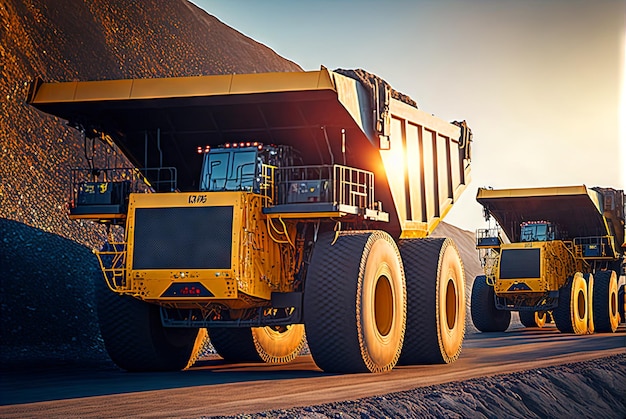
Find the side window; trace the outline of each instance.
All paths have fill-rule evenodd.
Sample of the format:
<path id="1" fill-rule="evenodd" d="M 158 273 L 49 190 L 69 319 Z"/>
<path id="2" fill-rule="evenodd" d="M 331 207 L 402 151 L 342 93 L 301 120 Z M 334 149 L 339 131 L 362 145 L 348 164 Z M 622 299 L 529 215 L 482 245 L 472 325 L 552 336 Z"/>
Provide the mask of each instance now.
<path id="1" fill-rule="evenodd" d="M 547 236 L 547 225 L 543 224 L 538 224 L 537 227 L 537 236 L 536 240 L 539 241 L 547 241 L 548 237 Z"/>
<path id="2" fill-rule="evenodd" d="M 200 190 L 207 191 L 217 191 L 224 190 L 226 187 L 230 153 L 229 152 L 209 153 L 205 155 L 205 159 L 203 163 L 201 186 Z"/>
<path id="3" fill-rule="evenodd" d="M 535 240 L 535 229 L 533 225 L 524 225 L 526 226 L 522 226 L 521 235 L 521 241 L 524 242 L 530 242 Z"/>
<path id="4" fill-rule="evenodd" d="M 248 152 L 242 152 L 234 153 L 233 166 L 233 171 L 229 177 L 229 185 L 228 190 L 252 190 L 254 186 L 256 174 L 256 152 L 252 151 Z"/>

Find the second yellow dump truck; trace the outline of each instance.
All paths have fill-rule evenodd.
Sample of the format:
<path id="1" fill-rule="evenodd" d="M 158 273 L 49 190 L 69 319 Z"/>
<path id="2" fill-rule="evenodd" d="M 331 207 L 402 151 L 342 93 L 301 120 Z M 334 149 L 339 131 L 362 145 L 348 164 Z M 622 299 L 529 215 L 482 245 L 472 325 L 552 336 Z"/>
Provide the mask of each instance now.
<path id="1" fill-rule="evenodd" d="M 465 330 L 465 275 L 458 251 L 450 239 L 426 239 L 469 183 L 471 133 L 465 122 L 448 123 L 396 98 L 387 84 L 361 71 L 329 71 L 322 67 L 320 71 L 33 84 L 29 104 L 66 120 L 88 139 L 99 139 L 122 150 L 135 167 L 92 167 L 73 171 L 70 218 L 103 222 L 112 229 L 111 237 L 98 254 L 105 279 L 96 285 L 100 328 L 109 356 L 120 367 L 130 371 L 178 370 L 192 364 L 207 333 L 216 351 L 229 362 L 287 362 L 298 356 L 306 338 L 315 363 L 326 372 L 382 372 L 401 364 L 453 362 L 460 354 Z"/>
<path id="2" fill-rule="evenodd" d="M 518 311 L 522 324 L 528 327 L 541 327 L 552 318 L 561 332 L 580 334 L 598 332 L 615 332 L 624 310 L 623 288 L 618 291 L 618 279 L 624 268 L 625 237 L 624 230 L 624 191 L 608 188 L 589 188 L 582 186 L 510 189 L 496 189 L 479 188 L 476 199 L 484 208 L 486 215 L 494 217 L 500 228 L 478 230 L 476 243 L 483 260 L 485 275 L 475 278 L 471 299 L 471 318 L 477 329 L 484 332 L 504 331 L 509 327 L 512 311 Z"/>

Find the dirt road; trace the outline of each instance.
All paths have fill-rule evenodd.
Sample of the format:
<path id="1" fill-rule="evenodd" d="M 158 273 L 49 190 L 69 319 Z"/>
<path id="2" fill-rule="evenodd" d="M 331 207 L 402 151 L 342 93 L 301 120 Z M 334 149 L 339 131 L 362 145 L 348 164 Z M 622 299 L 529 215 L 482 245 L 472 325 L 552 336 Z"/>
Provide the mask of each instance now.
<path id="1" fill-rule="evenodd" d="M 626 329 L 622 324 L 617 334 L 600 334 L 579 336 L 559 334 L 553 326 L 542 329 L 514 329 L 504 333 L 467 335 L 461 358 L 453 364 L 409 367 L 398 367 L 389 373 L 380 375 L 370 374 L 336 375 L 322 373 L 308 356 L 301 356 L 293 363 L 286 365 L 225 364 L 219 359 L 204 359 L 187 371 L 176 373 L 124 373 L 110 365 L 82 365 L 3 371 L 0 386 L 0 417 L 9 418 L 42 416 L 51 417 L 73 416 L 88 417 L 122 416 L 163 417 L 198 417 L 204 415 L 226 415 L 312 405 L 329 402 L 354 399 L 450 382 L 589 360 L 626 352 Z"/>

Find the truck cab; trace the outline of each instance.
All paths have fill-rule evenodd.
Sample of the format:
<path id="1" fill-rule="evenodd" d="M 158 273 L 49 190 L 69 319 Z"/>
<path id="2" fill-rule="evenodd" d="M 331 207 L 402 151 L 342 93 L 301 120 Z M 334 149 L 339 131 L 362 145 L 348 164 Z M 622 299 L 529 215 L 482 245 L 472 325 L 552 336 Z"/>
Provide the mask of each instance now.
<path id="1" fill-rule="evenodd" d="M 223 148 L 212 150 L 205 154 L 203 162 L 200 187 L 200 191 L 238 191 L 245 190 L 259 192 L 260 188 L 261 163 L 262 161 L 258 153 L 257 147 L 248 147 L 240 149 L 228 148 Z"/>
<path id="2" fill-rule="evenodd" d="M 200 191 L 208 192 L 229 191 L 246 191 L 260 194 L 272 177 L 275 168 L 288 164 L 292 159 L 293 151 L 291 147 L 285 146 L 266 145 L 256 140 L 236 143 L 227 143 L 217 147 L 198 147 L 198 154 L 204 154 L 200 179 Z"/>

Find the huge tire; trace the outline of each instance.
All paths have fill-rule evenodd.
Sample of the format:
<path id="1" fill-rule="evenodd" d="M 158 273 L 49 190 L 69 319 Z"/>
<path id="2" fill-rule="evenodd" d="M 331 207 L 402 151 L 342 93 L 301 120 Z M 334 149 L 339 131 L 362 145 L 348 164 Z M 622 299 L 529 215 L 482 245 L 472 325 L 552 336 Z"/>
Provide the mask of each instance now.
<path id="1" fill-rule="evenodd" d="M 587 333 L 592 335 L 595 331 L 594 310 L 593 302 L 594 296 L 593 298 L 594 292 L 594 277 L 592 273 L 587 273 L 582 275 L 587 283 L 587 290 L 588 294 L 587 298 L 588 304 L 588 312 Z"/>
<path id="2" fill-rule="evenodd" d="M 616 331 L 620 321 L 617 276 L 616 271 L 596 271 L 593 290 L 593 313 L 596 332 L 611 333 Z"/>
<path id="3" fill-rule="evenodd" d="M 619 307 L 618 310 L 620 313 L 621 321 L 622 323 L 626 322 L 626 285 L 622 284 L 619 289 L 618 294 L 618 303 Z"/>
<path id="4" fill-rule="evenodd" d="M 327 372 L 353 373 L 360 372 L 378 372 L 389 371 L 396 365 L 402 348 L 406 321 L 406 294 L 405 277 L 399 252 L 394 241 L 387 233 L 380 231 L 352 232 L 328 233 L 320 235 L 314 249 L 305 284 L 304 301 L 304 315 L 307 338 L 312 357 L 319 368 Z"/>
<path id="5" fill-rule="evenodd" d="M 225 361 L 234 363 L 245 362 L 286 363 L 296 358 L 304 344 L 304 327 L 301 323 L 284 327 L 236 328 L 225 328 L 213 327 L 209 328 L 209 338 L 216 351 Z"/>
<path id="6" fill-rule="evenodd" d="M 100 330 L 107 352 L 114 363 L 124 370 L 135 372 L 150 371 L 178 371 L 190 366 L 191 362 L 195 361 L 202 348 L 206 333 L 193 328 L 166 328 L 162 326 L 159 306 L 147 303 L 129 296 L 119 295 L 111 291 L 103 280 L 98 280 L 96 287 L 96 299 Z"/>
<path id="7" fill-rule="evenodd" d="M 553 316 L 558 330 L 564 333 L 585 334 L 588 330 L 588 307 L 587 284 L 582 274 L 578 272 L 573 277 L 569 278 L 565 285 L 559 290 L 558 306 L 553 311 Z"/>
<path id="8" fill-rule="evenodd" d="M 548 317 L 548 313 L 544 311 L 520 311 L 519 314 L 520 321 L 525 327 L 529 328 L 533 327 L 542 328 L 546 324 Z"/>
<path id="9" fill-rule="evenodd" d="M 460 355 L 465 332 L 466 309 L 465 304 L 465 276 L 462 262 L 456 247 L 451 239 L 439 238 L 401 240 L 399 247 L 405 271 L 407 287 L 407 324 L 403 349 L 399 361 L 401 365 L 449 363 L 455 361 Z"/>
<path id="10" fill-rule="evenodd" d="M 511 315 L 510 311 L 502 310 L 498 310 L 495 305 L 495 295 L 494 288 L 486 283 L 486 276 L 482 275 L 476 277 L 472 286 L 471 305 L 471 317 L 474 325 L 480 332 L 503 332 L 509 327 L 511 319 Z"/>

